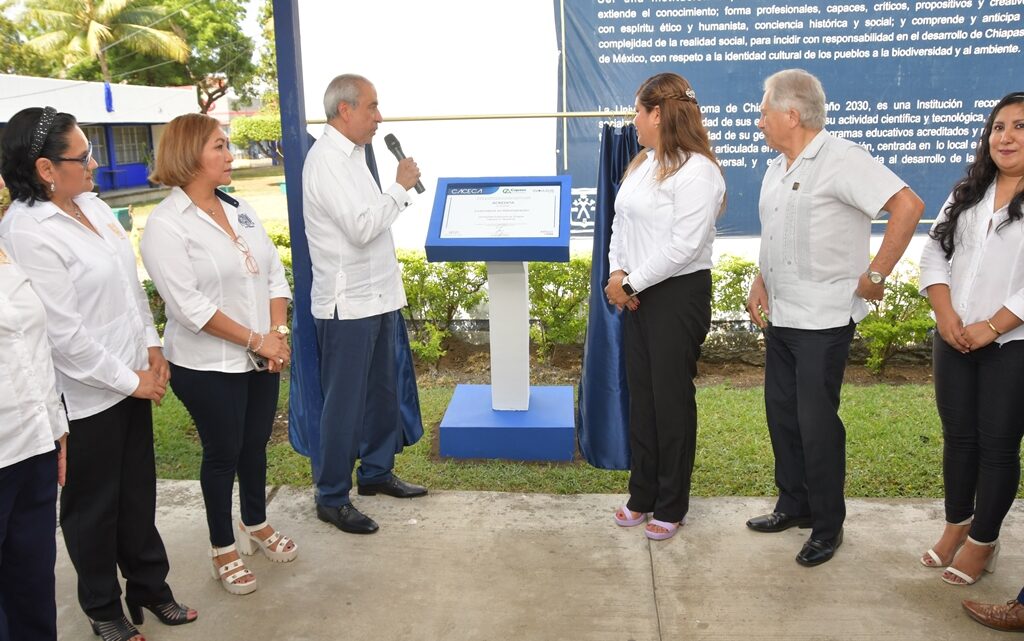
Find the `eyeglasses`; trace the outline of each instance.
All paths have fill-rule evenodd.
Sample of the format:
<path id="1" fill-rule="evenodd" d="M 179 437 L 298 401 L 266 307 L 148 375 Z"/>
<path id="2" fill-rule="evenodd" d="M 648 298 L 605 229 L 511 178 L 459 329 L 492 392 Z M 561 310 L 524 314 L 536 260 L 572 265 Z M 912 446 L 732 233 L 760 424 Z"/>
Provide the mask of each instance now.
<path id="1" fill-rule="evenodd" d="M 87 151 L 85 155 L 81 157 L 68 158 L 66 157 L 58 157 L 51 159 L 55 162 L 77 162 L 81 164 L 83 168 L 88 169 L 88 167 L 93 158 L 93 147 L 91 141 L 88 145 Z"/>
<path id="2" fill-rule="evenodd" d="M 242 236 L 236 235 L 233 241 L 234 246 L 245 255 L 245 265 L 250 274 L 255 275 L 259 274 L 259 266 L 248 245 Z"/>

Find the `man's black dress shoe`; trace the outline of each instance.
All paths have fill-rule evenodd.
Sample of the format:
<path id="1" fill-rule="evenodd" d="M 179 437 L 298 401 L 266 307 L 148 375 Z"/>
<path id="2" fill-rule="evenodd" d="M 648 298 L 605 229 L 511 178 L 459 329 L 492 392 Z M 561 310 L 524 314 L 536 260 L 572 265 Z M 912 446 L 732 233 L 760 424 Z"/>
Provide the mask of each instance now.
<path id="1" fill-rule="evenodd" d="M 347 504 L 340 507 L 329 507 L 316 504 L 317 517 L 322 521 L 330 523 L 345 532 L 359 534 L 371 534 L 378 531 L 379 527 L 375 521 L 360 512 L 352 504 Z"/>
<path id="2" fill-rule="evenodd" d="M 429 492 L 426 487 L 405 482 L 393 474 L 391 479 L 383 483 L 365 484 L 358 485 L 358 494 L 364 496 L 372 496 L 379 493 L 398 498 L 413 498 L 425 495 Z"/>
<path id="3" fill-rule="evenodd" d="M 771 533 L 783 531 L 793 527 L 808 528 L 812 526 L 812 518 L 809 516 L 792 516 L 779 512 L 772 512 L 772 513 L 752 518 L 746 522 L 746 526 L 751 529 L 760 532 Z"/>
<path id="4" fill-rule="evenodd" d="M 808 567 L 816 566 L 824 563 L 830 560 L 843 541 L 843 530 L 841 529 L 838 535 L 832 540 L 821 540 L 812 538 L 807 541 L 800 552 L 796 557 L 796 561 L 801 565 Z"/>

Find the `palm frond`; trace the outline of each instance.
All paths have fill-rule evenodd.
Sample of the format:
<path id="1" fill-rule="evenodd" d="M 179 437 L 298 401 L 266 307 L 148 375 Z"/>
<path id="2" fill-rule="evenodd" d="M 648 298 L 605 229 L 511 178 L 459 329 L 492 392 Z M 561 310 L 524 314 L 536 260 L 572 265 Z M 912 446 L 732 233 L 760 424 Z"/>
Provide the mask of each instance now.
<path id="1" fill-rule="evenodd" d="M 133 5 L 138 3 L 138 0 L 100 0 L 94 4 L 93 13 L 94 19 L 108 25 L 114 22 L 119 22 L 118 17 Z"/>
<path id="2" fill-rule="evenodd" d="M 63 31 L 53 31 L 28 40 L 25 44 L 30 48 L 42 53 L 47 53 L 60 50 L 66 46 L 71 39 L 70 33 Z"/>
<path id="3" fill-rule="evenodd" d="M 25 16 L 29 22 L 35 23 L 50 30 L 64 28 L 75 29 L 76 17 L 74 14 L 63 11 L 43 8 L 30 8 L 26 10 Z"/>
<path id="4" fill-rule="evenodd" d="M 85 34 L 85 46 L 90 56 L 94 57 L 98 56 L 105 44 L 113 40 L 113 33 L 109 27 L 96 21 L 91 21 Z"/>
<path id="5" fill-rule="evenodd" d="M 121 44 L 139 53 L 160 55 L 178 62 L 184 62 L 188 59 L 189 49 L 185 41 L 173 32 L 165 31 L 135 24 L 122 24 L 118 26 L 119 35 L 124 39 Z"/>

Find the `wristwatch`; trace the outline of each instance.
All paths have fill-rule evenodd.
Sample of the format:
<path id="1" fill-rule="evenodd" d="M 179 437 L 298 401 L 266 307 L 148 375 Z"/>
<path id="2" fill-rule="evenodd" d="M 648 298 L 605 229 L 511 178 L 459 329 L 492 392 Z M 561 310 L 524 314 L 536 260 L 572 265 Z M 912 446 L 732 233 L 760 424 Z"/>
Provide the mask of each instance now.
<path id="1" fill-rule="evenodd" d="M 631 297 L 635 296 L 637 293 L 635 289 L 628 283 L 628 275 L 622 279 L 621 284 L 622 288 L 627 295 Z"/>
<path id="2" fill-rule="evenodd" d="M 876 285 L 884 283 L 885 276 L 879 272 L 875 271 L 868 270 L 867 275 L 870 281 L 871 282 Z"/>
<path id="3" fill-rule="evenodd" d="M 272 330 L 284 336 L 290 335 L 290 328 L 286 325 L 282 324 L 275 327 Z"/>

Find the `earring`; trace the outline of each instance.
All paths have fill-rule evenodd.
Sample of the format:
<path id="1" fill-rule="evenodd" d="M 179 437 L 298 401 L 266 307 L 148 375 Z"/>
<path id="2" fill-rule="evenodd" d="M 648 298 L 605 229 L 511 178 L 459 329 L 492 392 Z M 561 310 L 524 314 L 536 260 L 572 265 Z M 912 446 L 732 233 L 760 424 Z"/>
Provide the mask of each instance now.
<path id="1" fill-rule="evenodd" d="M 51 192 L 55 192 L 56 188 L 55 183 L 51 181 L 49 187 Z"/>

